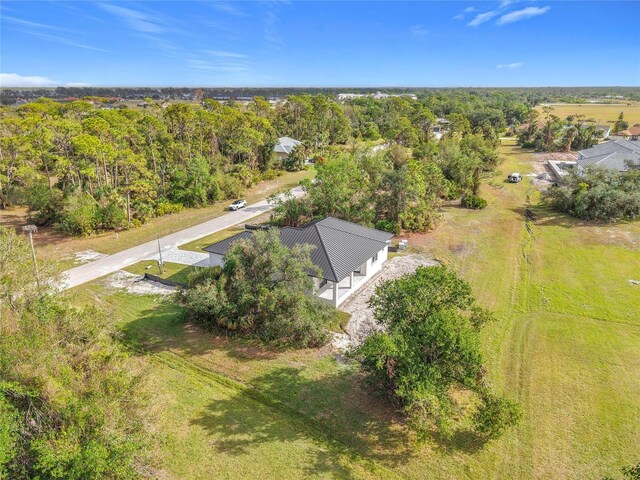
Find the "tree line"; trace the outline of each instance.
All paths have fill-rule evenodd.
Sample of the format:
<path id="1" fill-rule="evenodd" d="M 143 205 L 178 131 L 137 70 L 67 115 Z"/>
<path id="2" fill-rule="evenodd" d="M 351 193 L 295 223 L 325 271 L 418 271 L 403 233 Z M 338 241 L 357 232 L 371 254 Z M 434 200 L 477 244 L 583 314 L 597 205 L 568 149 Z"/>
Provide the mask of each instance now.
<path id="1" fill-rule="evenodd" d="M 253 183 L 279 175 L 282 171 L 302 169 L 307 158 L 315 158 L 319 164 L 331 162 L 364 141 L 383 141 L 394 146 L 387 155 L 379 155 L 373 160 L 356 160 L 357 168 L 348 174 L 367 178 L 367 184 L 358 184 L 371 199 L 380 192 L 382 198 L 367 210 L 366 223 L 390 222 L 394 228 L 424 229 L 433 224 L 431 206 L 437 206 L 437 199 L 465 196 L 467 205 L 483 205 L 470 195 L 476 195 L 481 174 L 495 166 L 498 133 L 510 122 L 524 119 L 531 108 L 512 95 L 500 93 L 484 97 L 465 92 L 454 91 L 434 94 L 417 101 L 405 97 L 357 98 L 342 104 L 322 95 L 292 95 L 274 106 L 259 96 L 245 104 L 207 99 L 196 105 L 181 103 L 163 106 L 149 98 L 145 108 L 105 108 L 98 97 L 61 103 L 45 98 L 14 108 L 4 108 L 0 128 L 0 209 L 12 205 L 26 205 L 37 225 L 51 225 L 67 234 L 84 235 L 100 230 L 130 228 L 157 216 L 238 196 Z M 273 148 L 279 136 L 291 136 L 303 142 L 284 163 L 275 158 Z M 441 142 L 435 141 L 433 130 L 440 125 L 445 133 Z M 424 207 L 426 218 L 409 219 Z"/>

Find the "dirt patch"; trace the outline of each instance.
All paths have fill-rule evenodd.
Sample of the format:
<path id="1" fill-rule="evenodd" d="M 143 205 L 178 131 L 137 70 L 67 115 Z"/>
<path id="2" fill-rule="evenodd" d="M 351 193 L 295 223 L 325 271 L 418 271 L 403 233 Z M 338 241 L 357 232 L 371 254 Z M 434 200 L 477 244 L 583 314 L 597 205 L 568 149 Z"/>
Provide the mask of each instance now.
<path id="1" fill-rule="evenodd" d="M 107 287 L 114 290 L 123 290 L 130 294 L 141 295 L 169 295 L 174 293 L 176 289 L 159 283 L 143 280 L 143 276 L 130 273 L 123 270 L 119 270 L 104 279 L 103 284 Z"/>
<path id="2" fill-rule="evenodd" d="M 384 281 L 398 278 L 406 274 L 414 272 L 419 266 L 431 266 L 438 265 L 437 261 L 424 255 L 411 254 L 411 255 L 393 257 L 383 266 L 382 270 L 364 285 L 338 308 L 352 315 L 346 327 L 346 334 L 335 334 L 332 344 L 338 351 L 343 351 L 354 345 L 361 343 L 367 336 L 376 331 L 380 331 L 381 327 L 374 318 L 372 309 L 368 306 L 368 302 L 378 285 Z"/>

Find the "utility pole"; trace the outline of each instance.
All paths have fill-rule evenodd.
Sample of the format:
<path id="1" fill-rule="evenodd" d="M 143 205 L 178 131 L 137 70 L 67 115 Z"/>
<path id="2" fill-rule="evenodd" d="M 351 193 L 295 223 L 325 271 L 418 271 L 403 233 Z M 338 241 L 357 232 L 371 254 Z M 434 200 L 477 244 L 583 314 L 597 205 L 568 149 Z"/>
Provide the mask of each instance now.
<path id="1" fill-rule="evenodd" d="M 159 237 L 157 237 L 157 242 L 159 255 L 159 259 L 158 263 L 161 275 L 162 274 L 164 274 L 164 267 L 161 250 Z"/>
<path id="2" fill-rule="evenodd" d="M 30 224 L 22 227 L 22 230 L 28 233 L 30 241 L 32 256 L 37 286 L 39 291 L 40 287 L 39 276 L 38 270 L 35 250 L 33 240 L 33 233 L 36 233 L 38 229 L 36 225 Z"/>

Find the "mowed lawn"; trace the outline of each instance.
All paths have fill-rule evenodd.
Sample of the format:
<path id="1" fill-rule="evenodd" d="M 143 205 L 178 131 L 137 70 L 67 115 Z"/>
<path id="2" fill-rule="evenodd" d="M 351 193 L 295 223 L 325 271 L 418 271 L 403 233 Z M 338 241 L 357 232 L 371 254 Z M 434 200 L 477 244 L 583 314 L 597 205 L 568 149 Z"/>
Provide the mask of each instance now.
<path id="1" fill-rule="evenodd" d="M 528 176 L 521 184 L 511 185 L 503 180 L 510 171 L 530 172 L 529 154 L 514 146 L 502 146 L 504 164 L 482 191 L 490 206 L 478 213 L 453 206 L 445 208 L 441 225 L 430 234 L 409 236 L 410 245 L 449 264 L 471 283 L 481 304 L 496 311 L 497 321 L 488 326 L 483 335 L 484 350 L 493 385 L 522 403 L 526 415 L 521 425 L 498 440 L 482 445 L 471 435 L 462 433 L 451 439 L 431 438 L 419 445 L 396 413 L 368 387 L 354 368 L 337 363 L 329 350 L 274 350 L 250 341 L 216 336 L 184 324 L 181 309 L 165 299 L 106 292 L 94 284 L 75 291 L 77 302 L 99 303 L 120 319 L 125 341 L 137 352 L 136 360 L 147 363 L 154 415 L 151 420 L 157 435 L 154 451 L 167 478 L 276 478 L 599 479 L 640 460 L 640 287 L 628 281 L 640 278 L 640 223 L 605 226 L 585 225 L 542 208 Z M 529 208 L 536 219 L 525 228 L 525 208 Z"/>
<path id="2" fill-rule="evenodd" d="M 633 101 L 630 105 L 625 102 L 620 104 L 556 104 L 550 105 L 553 109 L 552 113 L 563 119 L 570 115 L 584 115 L 586 119 L 592 119 L 601 124 L 609 124 L 613 125 L 619 116 L 620 112 L 624 112 L 624 118 L 631 126 L 640 122 L 640 103 Z M 542 105 L 535 108 L 542 114 Z"/>

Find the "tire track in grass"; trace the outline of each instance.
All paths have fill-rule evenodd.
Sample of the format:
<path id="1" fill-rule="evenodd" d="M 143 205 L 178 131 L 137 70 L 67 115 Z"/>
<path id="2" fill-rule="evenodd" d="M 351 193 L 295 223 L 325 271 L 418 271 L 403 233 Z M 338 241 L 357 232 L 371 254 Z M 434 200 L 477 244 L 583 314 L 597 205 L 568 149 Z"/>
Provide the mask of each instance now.
<path id="1" fill-rule="evenodd" d="M 165 351 L 151 354 L 149 358 L 170 368 L 188 374 L 192 374 L 203 382 L 223 387 L 233 391 L 250 401 L 255 402 L 269 409 L 275 415 L 285 420 L 290 425 L 301 431 L 306 436 L 326 446 L 338 455 L 345 457 L 351 462 L 357 463 L 375 478 L 396 479 L 401 479 L 405 478 L 392 470 L 367 457 L 355 451 L 349 446 L 332 436 L 321 423 L 303 414 L 297 410 L 276 399 L 268 396 L 259 390 L 225 376 L 196 365 L 177 353 Z"/>

